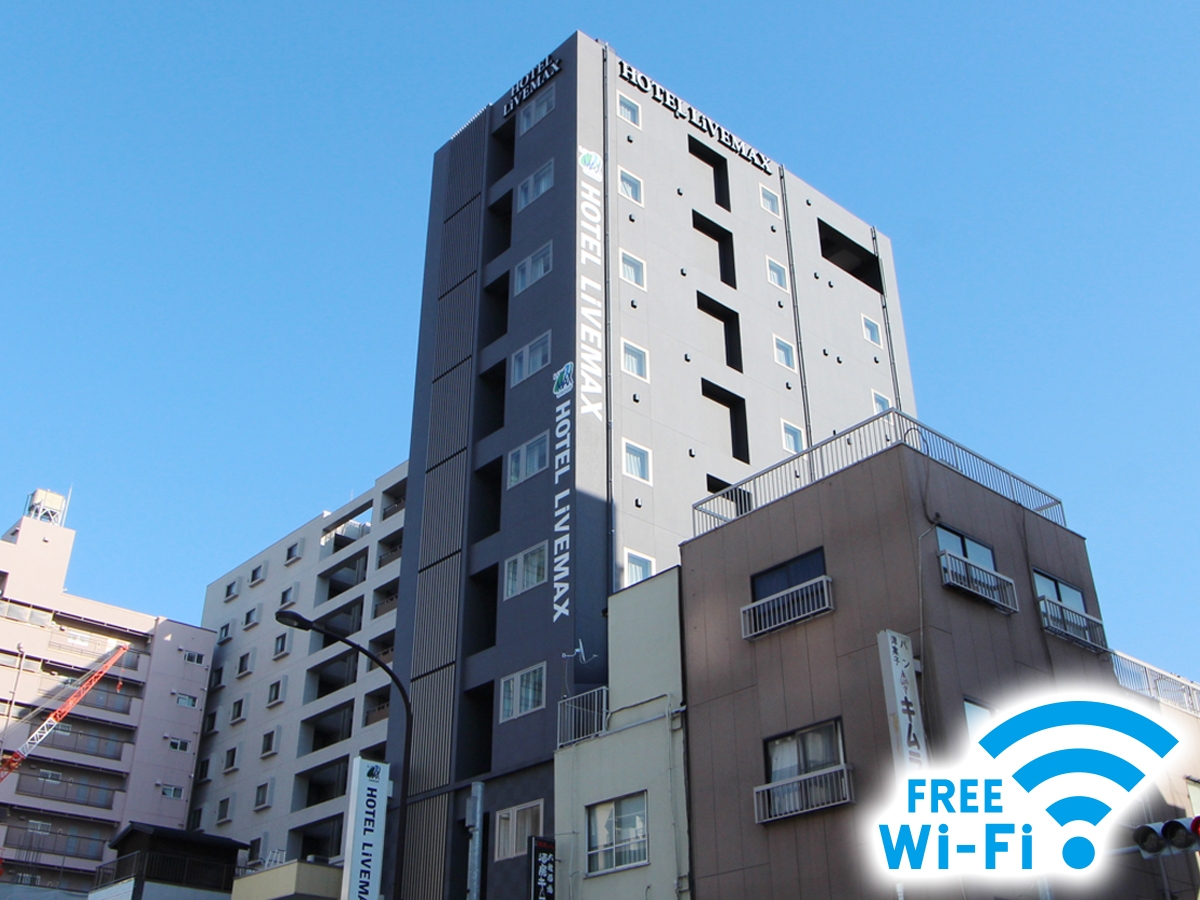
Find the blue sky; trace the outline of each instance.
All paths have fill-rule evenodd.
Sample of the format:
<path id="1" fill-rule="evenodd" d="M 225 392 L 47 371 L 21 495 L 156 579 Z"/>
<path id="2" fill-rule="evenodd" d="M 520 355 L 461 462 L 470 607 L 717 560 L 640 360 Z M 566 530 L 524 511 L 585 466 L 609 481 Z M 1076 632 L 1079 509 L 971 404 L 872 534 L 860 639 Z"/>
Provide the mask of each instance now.
<path id="1" fill-rule="evenodd" d="M 1195 347 L 1200 317 L 1192 263 L 1200 237 L 1200 102 L 1200 8 L 1188 3 L 814 4 L 473 4 L 450 1 L 418 7 L 385 3 L 9 4 L 0 7 L 0 343 L 5 361 L 0 503 L 14 522 L 30 489 L 75 489 L 69 524 L 79 531 L 68 587 L 77 594 L 198 622 L 205 584 L 320 511 L 340 505 L 406 456 L 431 156 L 450 134 L 576 28 L 610 42 L 624 57 L 892 237 L 921 419 L 1064 499 L 1069 524 L 1086 538 L 1112 644 L 1196 680 L 1197 580 L 1184 565 L 1200 535 Z"/>

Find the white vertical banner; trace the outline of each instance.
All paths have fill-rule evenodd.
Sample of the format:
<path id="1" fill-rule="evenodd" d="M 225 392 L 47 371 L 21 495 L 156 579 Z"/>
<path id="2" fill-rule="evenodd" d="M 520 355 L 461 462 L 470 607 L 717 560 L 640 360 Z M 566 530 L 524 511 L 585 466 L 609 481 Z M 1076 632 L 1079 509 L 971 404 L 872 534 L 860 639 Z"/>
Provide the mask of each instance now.
<path id="1" fill-rule="evenodd" d="M 378 900 L 382 887 L 382 868 L 384 860 L 384 840 L 387 800 L 389 792 L 389 765 L 356 757 L 351 764 L 348 793 L 349 801 L 344 828 L 342 900 Z"/>
<path id="2" fill-rule="evenodd" d="M 897 778 L 904 779 L 927 764 L 927 745 L 916 679 L 916 669 L 912 653 L 912 642 L 908 636 L 889 630 L 878 631 L 877 639 L 880 655 L 887 712 Z"/>

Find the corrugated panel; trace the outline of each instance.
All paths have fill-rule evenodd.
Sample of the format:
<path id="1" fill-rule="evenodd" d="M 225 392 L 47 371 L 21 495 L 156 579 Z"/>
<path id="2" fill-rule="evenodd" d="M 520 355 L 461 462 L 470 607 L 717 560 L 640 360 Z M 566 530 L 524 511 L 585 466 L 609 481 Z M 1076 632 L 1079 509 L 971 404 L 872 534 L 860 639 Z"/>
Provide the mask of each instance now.
<path id="1" fill-rule="evenodd" d="M 476 305 L 475 307 L 477 278 L 473 275 L 441 298 L 438 303 L 437 328 L 433 378 L 437 378 L 472 355 Z"/>
<path id="2" fill-rule="evenodd" d="M 441 263 L 439 289 L 439 297 L 444 295 L 476 271 L 478 261 L 482 203 L 481 198 L 476 197 L 444 223 L 441 238 Z"/>
<path id="3" fill-rule="evenodd" d="M 461 130 L 452 140 L 450 146 L 448 182 L 445 207 L 448 218 L 482 191 L 484 179 L 484 152 L 489 116 L 481 114 Z"/>
<path id="4" fill-rule="evenodd" d="M 465 490 L 467 474 L 467 454 L 465 449 L 427 473 L 422 512 L 422 529 L 419 568 L 423 569 L 444 558 L 462 549 Z"/>
<path id="5" fill-rule="evenodd" d="M 417 581 L 411 678 L 416 678 L 454 661 L 456 657 L 462 561 L 460 552 L 420 572 Z"/>
<path id="6" fill-rule="evenodd" d="M 410 697 L 413 709 L 413 743 L 410 767 L 410 795 L 432 790 L 448 784 L 450 779 L 451 737 L 454 712 L 455 666 L 450 665 L 410 682 Z"/>
<path id="7" fill-rule="evenodd" d="M 405 840 L 404 881 L 401 894 L 407 900 L 443 900 L 446 841 L 448 831 L 451 794 L 445 793 L 408 806 Z"/>
<path id="8" fill-rule="evenodd" d="M 470 411 L 472 363 L 469 358 L 432 383 L 431 394 L 431 415 L 428 439 L 426 466 L 428 472 L 466 447 L 468 442 L 468 427 Z"/>

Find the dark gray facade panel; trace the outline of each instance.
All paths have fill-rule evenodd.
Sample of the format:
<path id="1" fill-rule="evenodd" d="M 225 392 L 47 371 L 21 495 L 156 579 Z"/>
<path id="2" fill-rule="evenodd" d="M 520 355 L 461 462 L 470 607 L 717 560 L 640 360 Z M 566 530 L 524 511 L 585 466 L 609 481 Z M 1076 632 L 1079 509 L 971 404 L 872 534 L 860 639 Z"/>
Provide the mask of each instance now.
<path id="1" fill-rule="evenodd" d="M 482 201 L 476 197 L 444 223 L 442 231 L 439 296 L 443 296 L 475 272 L 478 264 Z"/>
<path id="2" fill-rule="evenodd" d="M 422 569 L 462 549 L 463 531 L 464 492 L 463 487 L 467 474 L 467 453 L 463 450 L 427 473 L 422 509 L 423 527 L 419 564 Z"/>
<path id="3" fill-rule="evenodd" d="M 457 648 L 458 607 L 461 590 L 461 574 L 463 562 L 458 552 L 421 572 L 418 576 L 415 617 L 412 677 L 416 678 L 454 661 Z"/>
<path id="4" fill-rule="evenodd" d="M 438 378 L 457 365 L 470 357 L 472 353 L 475 322 L 477 278 L 473 275 L 441 298 L 438 304 L 436 345 L 434 355 L 434 379 Z"/>
<path id="5" fill-rule="evenodd" d="M 432 408 L 437 412 L 430 422 L 428 451 L 426 462 L 428 472 L 467 447 L 470 410 L 472 364 L 467 359 L 435 381 L 432 386 Z"/>
<path id="6" fill-rule="evenodd" d="M 407 900 L 443 900 L 446 835 L 451 794 L 447 793 L 409 805 L 406 833 L 404 880 L 402 895 Z"/>
<path id="7" fill-rule="evenodd" d="M 464 127 L 450 142 L 449 171 L 444 210 L 448 218 L 455 213 L 482 191 L 483 183 L 484 150 L 486 141 L 488 116 L 485 110 Z"/>
<path id="8" fill-rule="evenodd" d="M 410 793 L 418 794 L 446 786 L 450 779 L 450 759 L 455 687 L 455 666 L 450 665 L 411 682 L 411 698 L 414 714 L 413 744 L 410 775 Z"/>

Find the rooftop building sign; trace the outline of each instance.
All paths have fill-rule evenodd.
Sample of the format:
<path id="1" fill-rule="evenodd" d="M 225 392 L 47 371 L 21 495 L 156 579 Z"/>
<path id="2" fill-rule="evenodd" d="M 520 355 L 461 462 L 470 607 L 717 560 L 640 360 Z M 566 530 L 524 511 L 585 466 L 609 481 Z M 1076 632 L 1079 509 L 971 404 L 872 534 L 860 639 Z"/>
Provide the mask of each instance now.
<path id="1" fill-rule="evenodd" d="M 512 87 L 509 99 L 503 104 L 503 115 L 507 118 L 520 104 L 561 70 L 562 61 L 551 54 L 542 60 Z"/>

